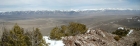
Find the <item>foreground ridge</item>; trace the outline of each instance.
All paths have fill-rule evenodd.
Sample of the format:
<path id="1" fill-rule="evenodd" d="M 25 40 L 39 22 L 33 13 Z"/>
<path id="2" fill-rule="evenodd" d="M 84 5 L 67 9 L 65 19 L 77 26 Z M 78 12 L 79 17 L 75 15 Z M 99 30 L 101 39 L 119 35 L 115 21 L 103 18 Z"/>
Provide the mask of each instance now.
<path id="1" fill-rule="evenodd" d="M 132 46 L 132 44 L 124 43 L 126 42 L 117 41 L 113 38 L 117 35 L 114 35 L 110 33 L 105 32 L 102 30 L 98 29 L 94 30 L 90 29 L 89 32 L 88 32 L 84 34 L 80 34 L 75 36 L 71 36 L 65 37 L 64 36 L 63 41 L 65 45 L 66 46 Z"/>

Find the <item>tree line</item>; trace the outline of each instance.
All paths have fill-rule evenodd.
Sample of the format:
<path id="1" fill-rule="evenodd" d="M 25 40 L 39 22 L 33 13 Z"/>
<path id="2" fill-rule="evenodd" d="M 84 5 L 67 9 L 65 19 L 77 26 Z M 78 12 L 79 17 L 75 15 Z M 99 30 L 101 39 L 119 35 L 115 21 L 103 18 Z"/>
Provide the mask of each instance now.
<path id="1" fill-rule="evenodd" d="M 45 42 L 41 33 L 39 29 L 38 28 L 34 29 L 32 30 L 34 31 L 25 31 L 24 29 L 19 26 L 17 25 L 19 24 L 15 24 L 11 30 L 6 30 L 8 29 L 4 28 L 3 33 L 0 40 L 0 46 L 47 46 L 49 45 L 45 43 L 47 42 Z"/>
<path id="2" fill-rule="evenodd" d="M 39 29 L 37 28 L 33 29 L 33 31 L 25 31 L 24 28 L 21 27 L 17 24 L 15 24 L 11 30 L 6 30 L 8 29 L 4 28 L 3 33 L 0 39 L 0 46 L 48 46 L 48 42 L 47 44 L 45 40 L 44 40 L 42 35 Z M 51 30 L 50 35 L 50 39 L 56 40 L 60 40 L 62 36 L 63 37 L 68 36 L 73 36 L 78 34 L 82 34 L 86 33 L 87 30 L 86 25 L 79 23 L 72 22 L 67 25 L 63 25 L 59 27 L 55 27 Z"/>

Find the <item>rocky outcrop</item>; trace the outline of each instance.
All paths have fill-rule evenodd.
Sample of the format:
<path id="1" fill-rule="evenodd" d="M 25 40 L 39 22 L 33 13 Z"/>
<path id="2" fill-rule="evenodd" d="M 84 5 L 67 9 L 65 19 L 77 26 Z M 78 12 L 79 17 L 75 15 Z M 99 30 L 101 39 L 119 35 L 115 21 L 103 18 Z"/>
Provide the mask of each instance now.
<path id="1" fill-rule="evenodd" d="M 99 29 L 95 29 L 97 30 L 90 30 L 86 33 L 85 34 L 81 34 L 74 36 L 68 36 L 63 38 L 63 42 L 65 45 L 66 46 L 133 46 L 130 44 L 125 44 L 124 42 L 116 41 L 114 38 L 115 35 L 114 35 L 110 33 L 105 32 Z"/>

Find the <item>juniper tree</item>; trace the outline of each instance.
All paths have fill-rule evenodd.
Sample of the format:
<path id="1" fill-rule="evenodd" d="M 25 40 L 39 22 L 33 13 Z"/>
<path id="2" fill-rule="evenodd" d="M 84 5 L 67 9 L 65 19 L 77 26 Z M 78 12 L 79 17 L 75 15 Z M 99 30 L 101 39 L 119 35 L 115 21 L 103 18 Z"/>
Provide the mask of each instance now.
<path id="1" fill-rule="evenodd" d="M 23 28 L 19 27 L 16 23 L 14 26 L 9 32 L 5 30 L 3 33 L 2 38 L 2 46 L 29 46 L 31 45 L 27 45 L 26 41 L 28 41 L 26 38 L 25 40 L 26 36 L 25 37 L 24 32 Z"/>
<path id="2" fill-rule="evenodd" d="M 39 29 L 37 27 L 34 31 L 33 29 L 33 35 L 32 33 L 33 37 L 32 40 L 33 38 L 33 46 L 48 46 L 43 38 L 43 37 Z"/>
<path id="3" fill-rule="evenodd" d="M 53 39 L 58 40 L 62 38 L 60 37 L 69 36 L 80 34 L 84 34 L 87 30 L 86 25 L 78 23 L 71 22 L 71 23 L 68 24 L 70 25 L 62 25 L 61 28 L 57 27 L 53 28 L 50 33 L 50 38 Z"/>
<path id="4" fill-rule="evenodd" d="M 24 29 L 19 26 L 18 26 L 16 23 L 12 29 L 8 31 L 7 31 L 5 28 L 3 33 L 0 41 L 2 42 L 0 42 L 1 46 L 48 46 L 44 40 L 43 37 L 38 28 L 35 28 L 37 29 L 31 32 L 28 31 L 24 32 Z M 35 41 L 35 44 L 33 44 L 34 42 L 32 41 Z"/>

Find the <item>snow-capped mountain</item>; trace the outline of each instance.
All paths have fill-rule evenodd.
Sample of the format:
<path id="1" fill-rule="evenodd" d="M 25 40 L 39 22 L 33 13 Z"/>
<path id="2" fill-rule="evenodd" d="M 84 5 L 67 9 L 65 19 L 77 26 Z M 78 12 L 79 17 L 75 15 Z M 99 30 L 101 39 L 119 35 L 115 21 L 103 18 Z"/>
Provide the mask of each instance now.
<path id="1" fill-rule="evenodd" d="M 83 16 L 87 15 L 85 16 L 91 15 L 95 16 L 104 15 L 140 15 L 140 10 L 125 9 L 98 9 L 100 10 L 92 9 L 85 9 L 83 10 L 53 10 L 55 11 L 50 10 L 38 11 L 18 11 L 4 12 L 0 12 L 0 17 L 15 17 L 13 18 L 18 17 L 26 17 L 24 18 L 31 17 L 51 17 L 49 16 L 54 17 L 55 17 L 58 16 L 56 17 L 62 16 L 60 17 L 64 16 L 68 16 L 66 17 L 71 16 Z"/>

